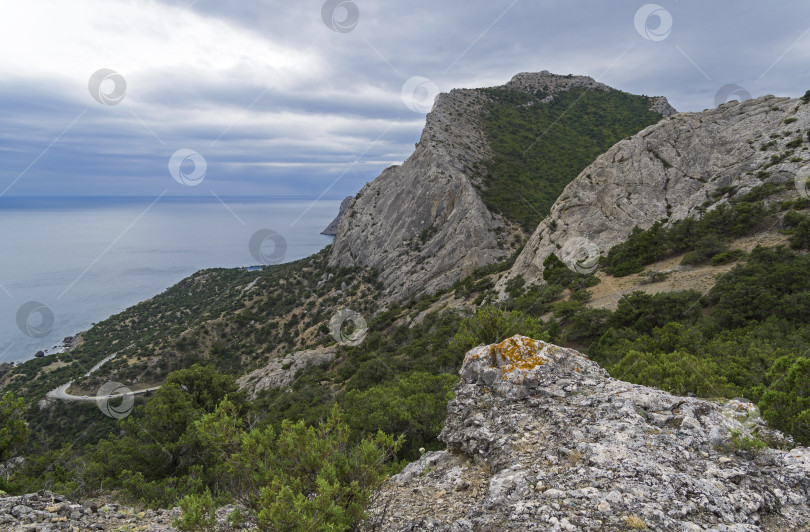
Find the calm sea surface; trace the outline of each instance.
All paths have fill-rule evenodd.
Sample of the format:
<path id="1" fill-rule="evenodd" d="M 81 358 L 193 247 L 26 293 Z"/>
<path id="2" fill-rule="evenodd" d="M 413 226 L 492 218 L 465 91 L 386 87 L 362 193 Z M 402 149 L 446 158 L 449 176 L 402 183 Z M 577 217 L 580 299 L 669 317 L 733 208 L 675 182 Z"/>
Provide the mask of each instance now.
<path id="1" fill-rule="evenodd" d="M 212 267 L 233 267 L 260 264 L 248 245 L 256 231 L 270 230 L 282 236 L 265 240 L 262 252 L 274 262 L 286 262 L 309 256 L 331 243 L 332 238 L 319 234 L 338 212 L 340 199 L 221 198 L 163 198 L 150 198 L 0 198 L 0 362 L 20 361 L 32 358 L 36 351 L 52 349 L 65 337 L 86 329 L 92 324 L 159 293 L 197 270 Z M 285 242 L 287 248 L 282 258 L 277 258 Z"/>

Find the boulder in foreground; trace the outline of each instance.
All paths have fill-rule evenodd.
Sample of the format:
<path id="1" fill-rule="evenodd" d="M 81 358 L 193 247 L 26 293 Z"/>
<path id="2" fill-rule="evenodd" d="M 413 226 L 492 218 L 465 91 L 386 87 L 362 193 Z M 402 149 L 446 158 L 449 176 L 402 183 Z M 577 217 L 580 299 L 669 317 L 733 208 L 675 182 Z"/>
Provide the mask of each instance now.
<path id="1" fill-rule="evenodd" d="M 659 530 L 810 530 L 810 449 L 793 446 L 790 438 L 765 426 L 753 404 L 738 399 L 722 403 L 684 397 L 610 378 L 605 370 L 579 352 L 516 335 L 496 345 L 480 346 L 467 353 L 441 437 L 449 450 L 429 453 L 389 480 L 369 510 L 368 529 L 397 531 L 606 530 L 650 529 Z"/>

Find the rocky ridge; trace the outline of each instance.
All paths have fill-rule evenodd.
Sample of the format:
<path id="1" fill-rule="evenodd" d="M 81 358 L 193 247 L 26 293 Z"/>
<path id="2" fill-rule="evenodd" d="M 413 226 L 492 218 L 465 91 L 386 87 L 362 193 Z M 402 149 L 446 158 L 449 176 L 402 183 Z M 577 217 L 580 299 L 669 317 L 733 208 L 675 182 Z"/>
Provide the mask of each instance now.
<path id="1" fill-rule="evenodd" d="M 543 262 L 552 252 L 574 269 L 590 270 L 611 247 L 624 241 L 636 225 L 645 230 L 661 219 L 667 219 L 667 225 L 690 216 L 699 217 L 704 208 L 711 208 L 766 182 L 779 183 L 791 182 L 810 161 L 805 133 L 810 127 L 810 107 L 804 100 L 765 96 L 742 102 L 733 101 L 717 108 L 696 113 L 679 113 L 645 129 L 628 139 L 619 142 L 598 158 L 567 186 L 529 240 L 510 271 L 497 284 L 501 293 L 510 278 L 521 276 L 529 283 L 542 282 Z M 780 159 L 772 165 L 774 156 Z"/>
<path id="2" fill-rule="evenodd" d="M 718 403 L 685 397 L 612 379 L 600 366 L 578 352 L 517 335 L 496 345 L 477 347 L 467 353 L 441 437 L 449 450 L 429 453 L 389 480 L 371 507 L 366 529 L 399 531 L 614 530 L 640 529 L 698 531 L 810 530 L 810 449 L 793 446 L 790 438 L 765 426 L 753 404 L 740 400 Z"/>
<path id="3" fill-rule="evenodd" d="M 348 196 L 342 200 L 339 207 L 339 211 L 337 215 L 327 226 L 320 234 L 330 236 L 336 235 L 340 219 L 343 215 L 350 204 L 354 196 Z"/>
<path id="4" fill-rule="evenodd" d="M 505 259 L 520 242 L 520 229 L 486 208 L 476 188 L 482 184 L 483 174 L 481 163 L 493 155 L 484 131 L 483 112 L 491 98 L 482 90 L 455 89 L 437 96 L 415 151 L 402 165 L 389 167 L 359 192 L 340 221 L 330 256 L 331 266 L 363 266 L 376 268 L 386 289 L 385 296 L 388 300 L 403 300 L 415 295 L 434 292 L 468 276 L 474 269 Z M 585 76 L 561 76 L 544 72 L 517 74 L 504 88 L 536 93 L 541 88 L 551 99 L 556 94 L 577 87 L 605 90 L 610 88 Z M 674 112 L 664 98 L 655 98 L 652 106 L 667 113 Z"/>

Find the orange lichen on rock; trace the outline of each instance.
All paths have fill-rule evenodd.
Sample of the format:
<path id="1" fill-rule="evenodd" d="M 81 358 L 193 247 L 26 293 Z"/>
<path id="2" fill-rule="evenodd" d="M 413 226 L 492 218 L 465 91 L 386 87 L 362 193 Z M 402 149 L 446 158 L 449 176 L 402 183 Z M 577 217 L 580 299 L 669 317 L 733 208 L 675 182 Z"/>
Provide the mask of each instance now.
<path id="1" fill-rule="evenodd" d="M 526 337 L 515 336 L 507 339 L 500 343 L 491 347 L 491 353 L 495 362 L 499 366 L 505 378 L 510 373 L 516 370 L 530 371 L 549 362 L 549 358 L 544 355 L 543 351 L 551 347 L 549 344 Z"/>

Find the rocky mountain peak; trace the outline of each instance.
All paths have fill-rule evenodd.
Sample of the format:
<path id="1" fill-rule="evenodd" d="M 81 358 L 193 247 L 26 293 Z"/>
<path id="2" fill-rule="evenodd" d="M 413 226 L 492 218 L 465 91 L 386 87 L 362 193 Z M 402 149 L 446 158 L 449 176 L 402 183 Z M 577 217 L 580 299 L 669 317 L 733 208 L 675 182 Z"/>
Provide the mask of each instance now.
<path id="1" fill-rule="evenodd" d="M 447 444 L 448 451 L 431 452 L 390 479 L 370 509 L 369 528 L 376 530 L 472 531 L 477 530 L 625 530 L 632 527 L 662 530 L 806 530 L 810 517 L 810 449 L 793 446 L 790 438 L 765 426 L 753 404 L 738 399 L 722 403 L 675 396 L 662 391 L 612 379 L 596 363 L 576 351 L 516 335 L 496 345 L 477 347 L 467 353 L 440 438 Z"/>
<path id="2" fill-rule="evenodd" d="M 792 182 L 809 159 L 803 150 L 793 152 L 810 126 L 810 106 L 801 99 L 765 96 L 740 103 L 735 101 L 710 110 L 671 116 L 614 145 L 580 173 L 563 191 L 552 207 L 550 213 L 538 226 L 508 274 L 497 285 L 502 291 L 509 279 L 521 276 L 528 282 L 542 282 L 543 262 L 553 252 L 574 270 L 578 264 L 593 265 L 615 245 L 624 241 L 635 227 L 646 229 L 662 219 L 668 224 L 691 216 L 698 217 L 707 209 L 723 203 L 764 183 L 782 184 Z"/>
<path id="3" fill-rule="evenodd" d="M 400 166 L 389 167 L 359 192 L 340 221 L 330 257 L 330 265 L 348 266 L 359 265 L 376 268 L 390 298 L 401 300 L 419 293 L 432 292 L 467 276 L 475 269 L 505 258 L 511 251 L 508 235 L 515 232 L 503 218 L 487 209 L 472 184 L 477 180 L 475 166 L 492 154 L 481 121 L 482 108 L 487 99 L 478 90 L 456 90 L 438 95 L 414 153 Z"/>
<path id="4" fill-rule="evenodd" d="M 612 89 L 607 85 L 596 81 L 592 78 L 587 76 L 561 75 L 553 74 L 546 70 L 537 73 L 527 72 L 523 72 L 515 75 L 510 81 L 505 84 L 505 88 L 534 94 L 539 91 L 550 95 L 577 87 L 582 87 L 595 90 L 601 90 L 606 91 Z"/>
<path id="5" fill-rule="evenodd" d="M 414 153 L 401 165 L 388 167 L 372 182 L 365 185 L 340 219 L 328 262 L 333 266 L 363 266 L 378 269 L 388 300 L 403 300 L 416 295 L 434 292 L 468 276 L 476 269 L 506 259 L 525 239 L 525 233 L 514 223 L 488 209 L 481 196 L 486 163 L 495 155 L 486 134 L 485 113 L 493 101 L 486 89 L 455 89 L 437 96 Z M 506 85 L 494 88 L 529 92 L 547 102 L 561 92 L 581 87 L 602 91 L 611 88 L 584 76 L 560 76 L 544 72 L 518 74 Z M 663 98 L 650 101 L 658 113 L 674 112 Z"/>

